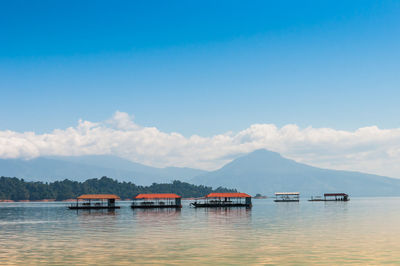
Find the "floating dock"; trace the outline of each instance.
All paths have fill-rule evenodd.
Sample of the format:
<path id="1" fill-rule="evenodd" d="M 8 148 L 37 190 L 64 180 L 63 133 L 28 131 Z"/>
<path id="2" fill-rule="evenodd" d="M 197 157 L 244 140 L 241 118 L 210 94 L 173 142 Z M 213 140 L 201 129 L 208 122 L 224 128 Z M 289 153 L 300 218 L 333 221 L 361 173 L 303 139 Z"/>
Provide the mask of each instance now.
<path id="1" fill-rule="evenodd" d="M 251 196 L 245 193 L 210 193 L 203 199 L 199 201 L 196 200 L 195 202 L 191 203 L 191 206 L 198 208 L 199 207 L 205 207 L 209 208 L 222 207 L 226 208 L 227 207 L 252 207 Z"/>
<path id="2" fill-rule="evenodd" d="M 181 200 L 181 196 L 178 195 L 173 193 L 160 193 L 158 194 L 140 194 L 133 198 L 133 202 L 131 206 L 132 210 L 137 208 L 142 209 L 167 208 L 182 208 Z"/>
<path id="3" fill-rule="evenodd" d="M 275 195 L 275 202 L 298 202 L 300 201 L 299 196 L 300 198 L 300 193 L 298 192 L 276 192 Z"/>
<path id="4" fill-rule="evenodd" d="M 119 209 L 120 207 L 115 205 L 115 201 L 121 199 L 117 196 L 112 194 L 86 194 L 80 196 L 76 198 L 76 203 L 74 203 L 67 208 L 72 209 L 89 209 L 87 210 L 94 209 Z"/>
<path id="5" fill-rule="evenodd" d="M 315 197 L 310 197 L 312 198 L 308 201 L 349 201 L 350 199 L 348 194 L 344 193 L 325 193 L 323 198 L 319 196 Z"/>

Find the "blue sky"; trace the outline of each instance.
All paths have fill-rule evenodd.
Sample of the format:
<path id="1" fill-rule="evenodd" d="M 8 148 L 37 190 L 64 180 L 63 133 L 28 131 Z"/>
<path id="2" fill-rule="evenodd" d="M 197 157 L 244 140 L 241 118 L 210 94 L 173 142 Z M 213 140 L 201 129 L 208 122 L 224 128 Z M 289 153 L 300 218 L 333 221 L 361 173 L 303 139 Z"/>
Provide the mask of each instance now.
<path id="1" fill-rule="evenodd" d="M 0 130 L 46 132 L 75 125 L 80 118 L 91 121 L 102 121 L 110 117 L 118 110 L 134 115 L 136 123 L 145 126 L 154 126 L 165 132 L 177 131 L 187 136 L 194 134 L 205 136 L 232 131 L 236 132 L 256 123 L 270 123 L 280 126 L 295 124 L 303 128 L 308 126 L 352 130 L 365 126 L 376 125 L 382 128 L 399 128 L 400 70 L 400 1 L 390 1 L 236 1 L 1 1 L 0 6 L 0 85 L 1 94 Z"/>

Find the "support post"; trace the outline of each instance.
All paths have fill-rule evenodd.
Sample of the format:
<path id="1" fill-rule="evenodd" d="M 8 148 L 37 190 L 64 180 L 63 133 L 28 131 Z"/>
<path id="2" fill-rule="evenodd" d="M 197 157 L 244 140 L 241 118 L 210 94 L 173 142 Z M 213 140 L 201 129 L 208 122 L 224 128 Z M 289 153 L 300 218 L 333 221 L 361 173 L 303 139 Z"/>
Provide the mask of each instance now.
<path id="1" fill-rule="evenodd" d="M 175 201 L 175 205 L 177 206 L 181 206 L 181 198 L 176 198 Z"/>

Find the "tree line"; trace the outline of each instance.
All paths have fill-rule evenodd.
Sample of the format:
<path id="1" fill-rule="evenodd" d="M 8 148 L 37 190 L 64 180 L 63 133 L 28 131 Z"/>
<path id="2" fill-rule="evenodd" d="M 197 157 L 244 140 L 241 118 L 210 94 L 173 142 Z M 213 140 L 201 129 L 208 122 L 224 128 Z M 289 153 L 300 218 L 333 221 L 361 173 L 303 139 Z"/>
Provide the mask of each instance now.
<path id="1" fill-rule="evenodd" d="M 22 179 L 1 176 L 0 179 L 0 200 L 34 200 L 51 199 L 62 200 L 75 198 L 83 194 L 115 194 L 119 196 L 123 199 L 131 198 L 140 193 L 175 193 L 183 197 L 201 197 L 213 192 L 236 192 L 236 189 L 231 189 L 220 187 L 214 189 L 211 187 L 200 185 L 195 185 L 179 181 L 174 181 L 171 183 L 154 183 L 149 186 L 140 186 L 130 182 L 122 182 L 106 177 L 90 179 L 83 182 L 73 181 L 66 179 L 62 181 L 57 181 L 49 183 L 39 182 L 28 182 Z"/>

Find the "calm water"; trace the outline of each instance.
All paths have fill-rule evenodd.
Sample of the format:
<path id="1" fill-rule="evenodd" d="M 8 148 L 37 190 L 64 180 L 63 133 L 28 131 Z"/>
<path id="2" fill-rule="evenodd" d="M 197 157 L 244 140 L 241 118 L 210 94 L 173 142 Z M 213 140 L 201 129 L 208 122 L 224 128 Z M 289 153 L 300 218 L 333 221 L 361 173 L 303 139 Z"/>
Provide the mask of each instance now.
<path id="1" fill-rule="evenodd" d="M 187 207 L 188 202 L 183 201 L 184 207 L 181 211 L 131 210 L 128 202 L 121 203 L 122 208 L 114 212 L 104 211 L 74 211 L 66 209 L 66 203 L 0 203 L 0 265 L 17 264 L 29 265 L 40 264 L 62 265 L 99 264 L 126 265 L 131 264 L 242 264 L 364 264 L 400 264 L 400 198 L 352 198 L 351 202 L 326 202 L 275 203 L 271 200 L 253 200 L 254 207 L 250 210 L 242 209 L 221 210 L 211 209 L 195 209 Z"/>

